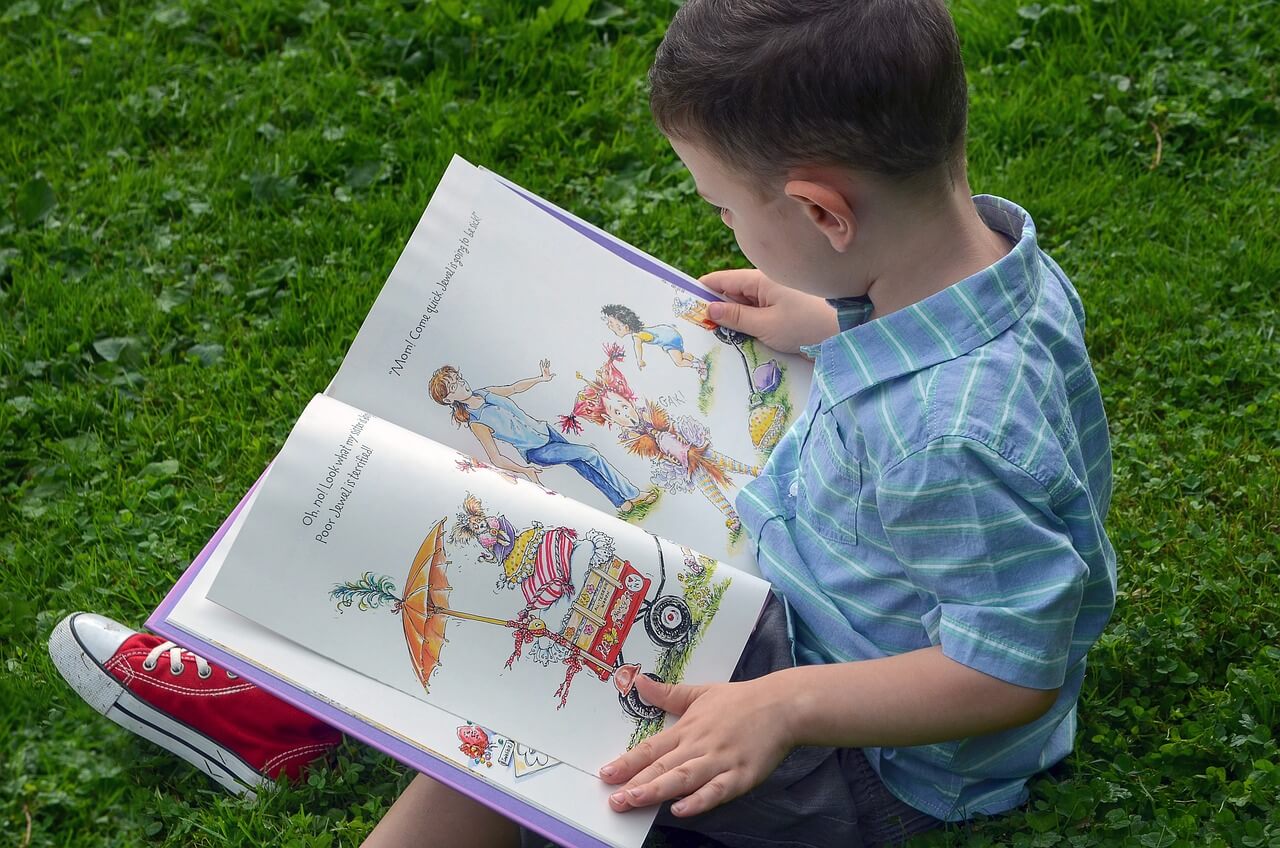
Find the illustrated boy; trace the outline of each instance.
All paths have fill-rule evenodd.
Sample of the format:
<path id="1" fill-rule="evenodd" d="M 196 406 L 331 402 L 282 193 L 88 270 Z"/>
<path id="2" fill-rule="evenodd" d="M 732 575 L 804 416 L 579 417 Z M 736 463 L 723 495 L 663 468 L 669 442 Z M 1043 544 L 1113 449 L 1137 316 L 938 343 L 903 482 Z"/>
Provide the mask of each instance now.
<path id="1" fill-rule="evenodd" d="M 1116 557 L 1102 527 L 1112 493 L 1109 443 L 1100 394 L 1083 342 L 1083 315 L 1078 296 L 1059 267 L 1038 248 L 1031 216 L 1008 200 L 970 195 L 965 165 L 966 86 L 956 33 L 942 0 L 688 0 L 676 14 L 649 73 L 654 119 L 756 269 L 713 273 L 702 281 L 725 297 L 710 317 L 780 350 L 804 350 L 815 359 L 815 384 L 804 411 L 736 501 L 762 570 L 783 600 L 767 605 L 731 683 L 695 687 L 637 681 L 641 697 L 681 716 L 678 722 L 601 769 L 617 811 L 662 803 L 658 823 L 697 831 L 728 845 L 891 845 L 941 822 L 1006 811 L 1026 800 L 1028 779 L 1070 753 L 1086 654 L 1113 612 Z M 517 844 L 516 826 L 426 777 L 416 778 L 366 842 L 372 846 Z"/>
<path id="2" fill-rule="evenodd" d="M 667 324 L 645 325 L 633 310 L 621 304 L 606 304 L 601 310 L 607 326 L 619 338 L 632 337 L 637 366 L 642 369 L 646 366 L 643 355 L 643 349 L 646 344 L 655 346 L 666 352 L 673 363 L 678 367 L 693 368 L 702 381 L 707 378 L 707 366 L 705 361 L 685 351 L 683 337 L 673 325 Z"/>

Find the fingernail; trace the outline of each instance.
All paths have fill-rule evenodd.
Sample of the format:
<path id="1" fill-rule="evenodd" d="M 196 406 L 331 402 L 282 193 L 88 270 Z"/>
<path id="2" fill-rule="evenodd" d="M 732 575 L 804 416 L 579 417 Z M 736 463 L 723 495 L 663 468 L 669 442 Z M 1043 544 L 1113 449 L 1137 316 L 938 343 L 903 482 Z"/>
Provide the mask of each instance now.
<path id="1" fill-rule="evenodd" d="M 717 320 L 723 317 L 724 305 L 716 300 L 708 303 L 707 311 L 709 319 Z"/>
<path id="2" fill-rule="evenodd" d="M 638 789 L 633 789 L 626 792 L 629 798 L 632 803 L 638 803 L 642 800 L 643 792 Z"/>
<path id="3" fill-rule="evenodd" d="M 608 778 L 616 773 L 616 767 L 610 765 L 606 765 L 599 770 L 599 774 L 601 777 Z"/>
<path id="4" fill-rule="evenodd" d="M 625 793 L 621 792 L 614 793 L 610 797 L 610 801 L 616 804 L 620 805 L 625 803 Z"/>
<path id="5" fill-rule="evenodd" d="M 671 811 L 676 814 L 679 814 L 683 812 L 685 808 L 685 803 L 682 801 L 674 803 L 671 807 Z"/>

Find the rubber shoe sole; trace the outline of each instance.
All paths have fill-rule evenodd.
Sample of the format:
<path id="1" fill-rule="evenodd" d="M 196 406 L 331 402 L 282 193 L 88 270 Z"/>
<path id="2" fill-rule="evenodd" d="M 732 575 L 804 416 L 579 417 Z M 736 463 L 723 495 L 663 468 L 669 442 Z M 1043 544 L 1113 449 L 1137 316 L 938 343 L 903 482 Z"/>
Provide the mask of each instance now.
<path id="1" fill-rule="evenodd" d="M 134 695 L 103 667 L 78 637 L 74 626 L 78 613 L 67 617 L 56 626 L 49 639 L 49 651 L 55 666 L 66 681 L 93 709 L 127 730 L 158 745 L 206 774 L 229 792 L 251 800 L 257 797 L 255 790 L 265 788 L 272 783 L 235 753 L 181 721 L 156 709 Z"/>

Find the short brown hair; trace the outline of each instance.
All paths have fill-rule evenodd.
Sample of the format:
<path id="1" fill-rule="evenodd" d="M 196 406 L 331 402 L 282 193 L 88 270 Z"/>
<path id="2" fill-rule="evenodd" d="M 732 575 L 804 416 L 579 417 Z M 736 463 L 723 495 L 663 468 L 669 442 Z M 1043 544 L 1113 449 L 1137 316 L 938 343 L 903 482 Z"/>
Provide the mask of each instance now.
<path id="1" fill-rule="evenodd" d="M 699 144 L 735 169 L 751 175 L 779 175 L 798 165 L 836 164 L 891 177 L 910 177 L 962 162 L 967 110 L 967 88 L 955 26 L 942 0 L 688 0 L 673 18 L 649 74 L 651 108 L 657 125 L 665 135 Z"/>

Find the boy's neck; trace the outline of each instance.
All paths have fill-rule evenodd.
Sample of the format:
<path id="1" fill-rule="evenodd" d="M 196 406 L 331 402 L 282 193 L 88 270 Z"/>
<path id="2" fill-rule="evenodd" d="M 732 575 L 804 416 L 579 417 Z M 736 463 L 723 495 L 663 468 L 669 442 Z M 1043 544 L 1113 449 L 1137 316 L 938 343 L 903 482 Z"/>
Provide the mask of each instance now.
<path id="1" fill-rule="evenodd" d="M 875 242 L 892 246 L 878 260 L 866 291 L 873 305 L 872 318 L 879 318 L 914 304 L 992 265 L 1010 251 L 1012 244 L 1005 236 L 988 228 L 982 220 L 972 199 L 967 180 L 957 180 L 954 189 L 942 199 L 923 204 L 898 206 L 879 220 L 878 225 L 883 231 L 874 234 Z"/>

